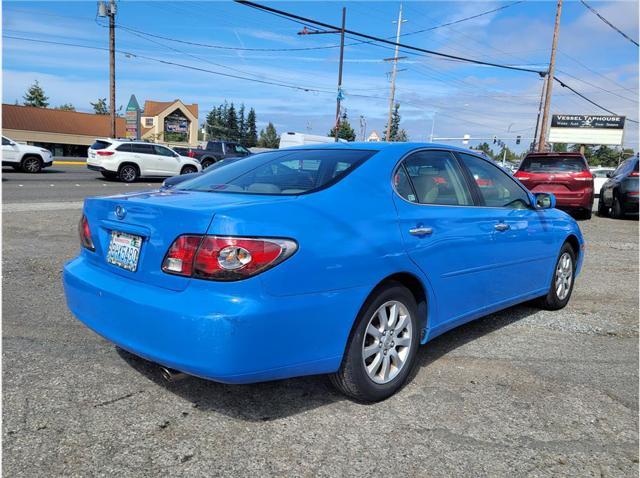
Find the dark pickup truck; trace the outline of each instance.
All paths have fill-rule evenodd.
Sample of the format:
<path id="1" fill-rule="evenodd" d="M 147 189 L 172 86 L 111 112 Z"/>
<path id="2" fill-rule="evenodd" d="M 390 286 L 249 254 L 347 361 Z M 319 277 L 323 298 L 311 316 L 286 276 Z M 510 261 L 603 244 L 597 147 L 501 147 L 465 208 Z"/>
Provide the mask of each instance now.
<path id="1" fill-rule="evenodd" d="M 252 154 L 248 149 L 236 142 L 222 141 L 208 141 L 204 148 L 189 148 L 175 147 L 172 149 L 181 155 L 190 157 L 199 161 L 204 169 L 222 159 L 237 157 L 243 157 Z"/>

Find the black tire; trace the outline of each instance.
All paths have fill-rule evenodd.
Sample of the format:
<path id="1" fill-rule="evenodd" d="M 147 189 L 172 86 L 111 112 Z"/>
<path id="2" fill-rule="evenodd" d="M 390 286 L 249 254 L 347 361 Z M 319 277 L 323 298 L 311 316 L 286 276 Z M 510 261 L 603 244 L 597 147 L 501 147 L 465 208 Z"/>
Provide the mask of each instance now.
<path id="1" fill-rule="evenodd" d="M 567 242 L 565 242 L 561 249 L 554 267 L 554 271 L 549 290 L 546 296 L 539 299 L 539 306 L 547 310 L 558 310 L 564 308 L 570 300 L 575 280 L 576 256 L 572 246 Z M 568 293 L 563 299 L 558 296 L 556 284 L 559 274 L 559 265 L 565 254 L 568 254 L 571 260 L 571 278 Z"/>
<path id="2" fill-rule="evenodd" d="M 37 156 L 26 156 L 21 163 L 21 168 L 23 172 L 32 174 L 39 173 L 42 169 L 43 166 L 42 159 Z"/>
<path id="3" fill-rule="evenodd" d="M 201 164 L 202 164 L 202 168 L 203 170 L 215 163 L 215 161 L 211 159 L 207 158 L 208 159 L 204 159 Z"/>
<path id="4" fill-rule="evenodd" d="M 135 165 L 129 164 L 125 164 L 120 167 L 118 173 L 118 178 L 122 181 L 128 183 L 133 183 L 139 178 L 140 174 L 138 169 Z"/>
<path id="5" fill-rule="evenodd" d="M 111 172 L 107 171 L 101 171 L 101 174 L 104 178 L 109 179 L 115 179 L 118 175 L 118 173 Z"/>
<path id="6" fill-rule="evenodd" d="M 590 220 L 592 217 L 592 210 L 588 209 L 585 209 L 581 211 L 580 218 L 584 220 Z"/>
<path id="7" fill-rule="evenodd" d="M 191 165 L 188 165 L 183 167 L 180 173 L 181 175 L 186 174 L 196 173 L 197 172 L 197 168 L 196 167 Z"/>
<path id="8" fill-rule="evenodd" d="M 598 216 L 603 217 L 607 217 L 608 215 L 609 209 L 605 204 L 604 199 L 602 194 L 601 193 L 599 198 L 598 205 Z"/>
<path id="9" fill-rule="evenodd" d="M 362 402 L 374 402 L 383 400 L 394 394 L 403 386 L 415 363 L 416 356 L 420 343 L 420 335 L 418 315 L 415 299 L 409 290 L 397 282 L 389 282 L 376 290 L 364 304 L 354 323 L 340 368 L 336 373 L 330 375 L 330 380 L 337 389 L 344 394 Z M 403 365 L 392 380 L 382 384 L 374 382 L 367 373 L 363 356 L 363 348 L 367 337 L 366 330 L 370 321 L 380 308 L 390 301 L 397 301 L 407 309 L 411 326 L 410 346 Z"/>
<path id="10" fill-rule="evenodd" d="M 624 217 L 624 213 L 621 202 L 617 196 L 614 196 L 612 210 L 612 217 L 616 219 L 620 219 Z"/>

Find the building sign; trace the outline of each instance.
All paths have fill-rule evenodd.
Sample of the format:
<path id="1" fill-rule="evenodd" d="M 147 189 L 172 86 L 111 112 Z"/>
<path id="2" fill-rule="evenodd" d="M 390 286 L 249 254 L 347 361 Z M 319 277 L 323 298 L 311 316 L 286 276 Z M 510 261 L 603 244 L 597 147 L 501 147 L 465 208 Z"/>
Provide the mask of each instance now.
<path id="1" fill-rule="evenodd" d="M 549 143 L 591 144 L 594 145 L 622 145 L 625 121 L 625 117 L 613 115 L 552 115 L 551 126 L 549 136 Z"/>
<path id="2" fill-rule="evenodd" d="M 175 133 L 187 133 L 189 124 L 188 125 L 188 120 L 184 119 L 174 118 L 169 118 L 169 117 L 165 119 L 165 131 Z"/>
<path id="3" fill-rule="evenodd" d="M 126 138 L 140 140 L 140 117 L 141 111 L 138 102 L 134 95 L 131 95 L 129 102 L 127 106 L 125 114 L 126 128 Z"/>

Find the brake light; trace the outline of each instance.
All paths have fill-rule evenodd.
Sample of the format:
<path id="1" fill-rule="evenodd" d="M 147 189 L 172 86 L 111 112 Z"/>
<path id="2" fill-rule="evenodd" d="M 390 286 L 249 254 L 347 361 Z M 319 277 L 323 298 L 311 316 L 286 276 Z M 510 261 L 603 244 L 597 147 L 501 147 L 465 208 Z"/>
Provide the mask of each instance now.
<path id="1" fill-rule="evenodd" d="M 111 151 L 98 150 L 96 153 L 97 155 L 102 156 L 110 156 L 114 154 L 114 153 L 115 152 Z"/>
<path id="2" fill-rule="evenodd" d="M 637 177 L 639 176 L 639 172 L 637 171 L 632 171 L 629 176 L 632 177 Z"/>
<path id="3" fill-rule="evenodd" d="M 187 157 L 194 158 L 195 156 L 195 152 L 190 149 L 187 154 L 189 156 Z"/>
<path id="4" fill-rule="evenodd" d="M 291 256 L 297 249 L 297 242 L 286 239 L 256 238 L 187 235 L 179 237 L 171 246 L 161 268 L 164 272 L 210 280 L 223 281 L 234 281 L 248 278 L 273 267 Z"/>
<path id="5" fill-rule="evenodd" d="M 578 173 L 573 174 L 573 179 L 580 181 L 593 181 L 593 175 L 590 171 L 586 170 Z"/>
<path id="6" fill-rule="evenodd" d="M 91 233 L 88 221 L 85 215 L 82 215 L 78 225 L 78 230 L 82 247 L 83 247 L 92 251 L 96 251 L 91 237 Z"/>

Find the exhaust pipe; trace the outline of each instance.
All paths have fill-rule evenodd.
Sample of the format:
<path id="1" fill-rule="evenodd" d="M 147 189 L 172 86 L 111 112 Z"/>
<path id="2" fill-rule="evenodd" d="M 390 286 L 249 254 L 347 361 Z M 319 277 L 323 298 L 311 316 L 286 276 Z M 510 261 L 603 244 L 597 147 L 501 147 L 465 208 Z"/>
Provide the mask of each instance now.
<path id="1" fill-rule="evenodd" d="M 166 381 L 171 383 L 176 382 L 183 379 L 187 377 L 187 374 L 176 370 L 161 366 L 160 369 L 162 378 Z"/>

